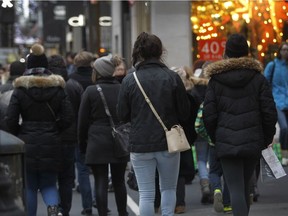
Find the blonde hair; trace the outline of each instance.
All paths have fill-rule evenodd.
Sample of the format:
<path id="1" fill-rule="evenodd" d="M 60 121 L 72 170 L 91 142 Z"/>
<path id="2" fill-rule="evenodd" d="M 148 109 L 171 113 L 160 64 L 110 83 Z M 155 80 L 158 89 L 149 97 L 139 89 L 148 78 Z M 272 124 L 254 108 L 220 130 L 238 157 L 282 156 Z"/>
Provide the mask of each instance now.
<path id="1" fill-rule="evenodd" d="M 181 67 L 173 67 L 170 69 L 177 73 L 180 77 L 184 85 L 186 90 L 191 90 L 194 86 L 194 85 L 190 78 L 192 73 L 191 67 L 190 69 L 188 66 L 183 66 Z"/>
<path id="2" fill-rule="evenodd" d="M 74 59 L 74 63 L 76 67 L 87 67 L 91 66 L 92 61 L 93 63 L 94 58 L 93 54 L 90 52 L 84 51 L 82 51 L 80 52 L 76 55 Z"/>

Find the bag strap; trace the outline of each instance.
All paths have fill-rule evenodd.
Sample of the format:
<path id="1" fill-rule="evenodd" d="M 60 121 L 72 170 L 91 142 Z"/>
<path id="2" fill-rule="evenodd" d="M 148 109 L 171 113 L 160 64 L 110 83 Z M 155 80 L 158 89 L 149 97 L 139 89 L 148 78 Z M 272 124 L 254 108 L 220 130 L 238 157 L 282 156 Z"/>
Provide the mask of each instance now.
<path id="1" fill-rule="evenodd" d="M 55 120 L 56 122 L 57 120 L 55 113 L 48 102 L 46 102 L 46 104 L 50 111 Z"/>
<path id="2" fill-rule="evenodd" d="M 167 127 L 165 125 L 157 112 L 152 104 L 150 100 L 146 94 L 141 84 L 138 79 L 137 74 L 136 76 L 136 72 L 133 72 L 134 77 L 138 86 L 142 93 L 144 97 L 146 102 L 147 102 L 155 116 L 156 116 L 157 119 L 160 123 L 165 131 L 168 131 Z"/>
<path id="3" fill-rule="evenodd" d="M 96 86 L 98 91 L 99 91 L 99 93 L 101 97 L 102 101 L 104 105 L 105 111 L 107 115 L 109 118 L 110 123 L 113 130 L 115 127 L 115 125 L 110 112 L 108 106 L 104 95 L 101 87 L 99 87 L 101 86 L 97 84 Z"/>

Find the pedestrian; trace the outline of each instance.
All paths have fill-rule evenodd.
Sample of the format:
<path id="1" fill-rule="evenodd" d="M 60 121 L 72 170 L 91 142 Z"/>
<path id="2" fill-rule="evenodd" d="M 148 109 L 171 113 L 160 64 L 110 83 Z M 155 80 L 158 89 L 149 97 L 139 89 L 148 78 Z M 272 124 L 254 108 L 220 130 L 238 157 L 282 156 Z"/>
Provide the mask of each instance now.
<path id="1" fill-rule="evenodd" d="M 66 89 L 76 114 L 75 125 L 73 133 L 74 133 L 73 139 L 75 143 L 77 139 L 78 115 L 82 94 L 88 86 L 93 85 L 92 78 L 92 69 L 91 64 L 93 63 L 94 57 L 91 52 L 83 51 L 79 51 L 74 59 L 74 63 L 76 67 L 76 71 L 70 75 L 68 80 Z M 83 210 L 81 212 L 82 215 L 92 215 L 92 207 L 93 201 L 91 184 L 90 179 L 90 175 L 91 171 L 89 167 L 85 163 L 85 154 L 81 153 L 79 147 L 79 143 L 77 143 L 75 149 L 75 158 L 77 173 L 77 177 L 79 184 L 79 188 L 81 196 Z"/>
<path id="2" fill-rule="evenodd" d="M 9 72 L 8 74 L 6 66 L 3 66 L 0 62 L 0 86 L 6 84 L 6 83 L 9 78 Z"/>
<path id="3" fill-rule="evenodd" d="M 223 177 L 223 184 L 224 186 L 222 188 L 222 179 L 223 173 L 220 161 L 217 159 L 216 155 L 215 146 L 208 135 L 204 125 L 203 118 L 203 103 L 202 103 L 199 108 L 197 116 L 195 123 L 195 128 L 198 135 L 205 139 L 208 142 L 209 146 L 209 179 L 211 191 L 213 192 L 213 198 L 210 199 L 213 200 L 213 207 L 215 211 L 219 213 L 222 212 L 227 213 L 231 213 L 232 211 L 231 203 L 230 198 L 229 191 L 225 180 Z M 223 195 L 222 193 L 223 190 Z"/>
<path id="4" fill-rule="evenodd" d="M 109 166 L 110 164 L 112 182 L 114 190 L 116 203 L 119 216 L 127 216 L 127 194 L 125 180 L 125 172 L 129 156 L 120 157 L 116 157 L 113 149 L 114 149 L 115 142 L 112 135 L 112 128 L 109 117 L 107 114 L 106 109 L 108 109 L 116 126 L 119 122 L 116 112 L 116 108 L 120 84 L 113 76 L 116 66 L 120 60 L 119 58 L 110 56 L 105 56 L 97 59 L 93 64 L 93 81 L 96 85 L 89 86 L 83 94 L 79 111 L 78 126 L 80 152 L 86 155 L 85 160 L 86 165 L 90 166 L 92 170 L 95 182 L 96 198 L 96 202 L 99 216 L 107 216 L 108 202 L 108 178 Z M 100 94 L 99 89 L 100 87 L 107 103 L 107 108 L 102 98 Z"/>
<path id="5" fill-rule="evenodd" d="M 279 47 L 277 53 L 277 57 L 273 61 L 269 62 L 265 68 L 264 73 L 265 76 L 271 85 L 272 87 L 272 91 L 277 110 L 278 118 L 278 122 L 280 130 L 280 134 L 279 139 L 281 147 L 282 163 L 283 167 L 288 165 L 288 75 L 287 77 L 288 69 L 288 42 L 283 42 Z"/>
<path id="6" fill-rule="evenodd" d="M 13 82 L 14 80 L 20 76 L 22 76 L 26 69 L 26 65 L 25 61 L 20 61 L 18 60 L 11 63 L 9 71 L 9 77 L 8 81 L 5 84 L 1 85 L 0 86 L 0 129 L 7 131 L 8 130 L 5 122 L 5 118 L 7 110 L 10 100 L 12 94 L 14 89 Z"/>
<path id="7" fill-rule="evenodd" d="M 76 71 L 76 67 L 74 63 L 74 59 L 77 53 L 75 53 L 70 51 L 66 53 L 65 59 L 66 67 L 68 75 L 69 76 Z"/>
<path id="8" fill-rule="evenodd" d="M 127 74 L 127 68 L 125 60 L 122 57 L 118 56 L 120 61 L 119 60 L 119 65 L 116 66 L 115 71 L 113 75 L 117 80 L 121 83 L 123 79 Z"/>
<path id="9" fill-rule="evenodd" d="M 56 185 L 58 171 L 62 165 L 62 158 L 60 132 L 71 125 L 73 116 L 72 107 L 64 90 L 65 82 L 61 76 L 52 74 L 47 68 L 48 63 L 43 46 L 39 44 L 36 44 L 31 47 L 31 52 L 27 58 L 27 69 L 24 74 L 14 81 L 14 89 L 8 109 L 6 122 L 10 132 L 24 141 L 25 145 L 25 154 L 26 198 L 27 216 L 37 216 L 37 195 L 39 190 L 47 207 L 48 216 L 54 216 L 58 215 L 59 194 Z M 18 123 L 20 115 L 22 118 L 22 124 Z"/>
<path id="10" fill-rule="evenodd" d="M 12 90 L 14 89 L 13 85 L 13 81 L 24 73 L 26 68 L 26 64 L 24 60 L 23 61 L 17 60 L 10 64 L 9 71 L 9 77 L 5 84 L 1 85 L 0 86 L 0 91 L 2 94 L 7 91 Z"/>
<path id="11" fill-rule="evenodd" d="M 151 110 L 140 90 L 133 76 L 133 73 L 128 73 L 122 82 L 118 100 L 118 113 L 120 120 L 127 122 L 131 122 L 130 143 L 130 157 L 136 176 L 138 184 L 140 197 L 139 204 L 140 215 L 154 215 L 155 181 L 156 168 L 158 169 L 161 194 L 161 209 L 162 215 L 173 216 L 176 204 L 176 191 L 180 160 L 180 153 L 168 153 L 167 142 L 163 128 Z M 162 56 L 164 50 L 161 40 L 155 35 L 142 32 L 137 38 L 134 44 L 132 55 L 132 61 L 133 65 L 136 69 L 136 73 L 139 80 L 154 107 L 161 117 L 167 128 L 170 129 L 174 125 L 189 118 L 190 112 L 189 102 L 185 88 L 180 77 L 163 63 Z"/>
<path id="12" fill-rule="evenodd" d="M 261 151 L 272 143 L 273 137 L 275 133 L 275 126 L 277 119 L 277 114 L 270 86 L 268 82 L 262 74 L 263 70 L 262 64 L 258 61 L 248 56 L 249 48 L 245 37 L 240 34 L 232 34 L 228 39 L 225 46 L 224 59 L 210 64 L 204 68 L 204 72 L 210 77 L 204 102 L 203 115 L 205 128 L 211 140 L 215 145 L 217 158 L 220 160 L 227 185 L 229 189 L 233 214 L 235 216 L 245 216 L 249 215 L 250 204 L 249 193 L 249 183 L 257 163 L 261 156 Z"/>
<path id="13" fill-rule="evenodd" d="M 60 200 L 59 207 L 59 212 L 61 212 L 63 216 L 68 216 L 71 209 L 72 203 L 73 189 L 75 178 L 75 147 L 77 142 L 77 138 L 76 121 L 74 117 L 74 120 L 70 127 L 65 130 L 61 132 L 61 145 L 62 149 L 61 149 L 63 156 L 63 165 L 61 169 L 58 174 L 58 188 Z M 68 78 L 68 75 L 64 58 L 60 55 L 53 55 L 48 58 L 48 68 L 53 74 L 57 74 L 63 77 L 66 83 Z M 70 92 L 68 88 L 69 85 L 66 84 L 65 90 L 71 103 L 71 98 Z M 78 110 L 73 110 L 74 116 L 75 118 L 75 113 Z"/>
<path id="14" fill-rule="evenodd" d="M 192 182 L 195 176 L 195 169 L 193 155 L 190 148 L 189 150 L 180 153 L 180 165 L 178 179 L 177 184 L 176 197 L 176 201 L 175 214 L 180 214 L 185 213 L 186 209 L 185 195 L 186 191 L 185 190 L 185 186 L 187 182 Z M 181 67 L 172 67 L 171 69 L 177 73 L 180 77 L 185 87 L 190 104 L 190 112 L 189 110 L 190 115 L 185 121 L 181 121 L 181 124 L 185 132 L 188 141 L 191 146 L 196 141 L 197 136 L 194 125 L 196 118 L 199 105 L 194 97 L 191 92 L 193 87 L 193 83 L 190 78 L 192 73 L 188 73 L 191 69 L 185 65 Z"/>
<path id="15" fill-rule="evenodd" d="M 195 148 L 196 152 L 197 161 L 198 173 L 200 180 L 201 194 L 202 194 L 200 202 L 205 205 L 210 204 L 212 200 L 211 195 L 209 177 L 209 171 L 208 167 L 209 159 L 209 151 L 210 149 L 207 140 L 200 136 L 198 136 L 194 143 Z M 208 63 L 203 60 L 197 60 L 193 66 L 193 76 L 191 76 L 191 80 L 193 84 L 193 88 L 191 89 L 191 93 L 195 99 L 195 100 L 199 109 L 200 104 L 204 101 L 208 80 L 204 76 L 202 66 Z"/>

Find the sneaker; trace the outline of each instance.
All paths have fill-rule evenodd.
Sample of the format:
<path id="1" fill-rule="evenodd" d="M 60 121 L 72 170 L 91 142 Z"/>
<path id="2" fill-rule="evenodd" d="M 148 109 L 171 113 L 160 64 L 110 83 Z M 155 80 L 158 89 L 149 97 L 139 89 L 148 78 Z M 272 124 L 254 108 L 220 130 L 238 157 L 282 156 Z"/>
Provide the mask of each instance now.
<path id="1" fill-rule="evenodd" d="M 226 206 L 226 204 L 223 209 L 223 212 L 227 214 L 231 214 L 232 212 L 232 207 L 229 205 Z"/>
<path id="2" fill-rule="evenodd" d="M 180 214 L 185 213 L 185 206 L 176 206 L 175 210 L 175 214 Z"/>
<path id="3" fill-rule="evenodd" d="M 92 215 L 92 209 L 84 209 L 81 211 L 81 215 L 90 216 Z"/>
<path id="4" fill-rule="evenodd" d="M 223 212 L 224 205 L 223 207 L 222 193 L 220 189 L 215 189 L 214 191 L 214 195 L 213 206 L 215 211 L 219 213 L 219 212 Z"/>

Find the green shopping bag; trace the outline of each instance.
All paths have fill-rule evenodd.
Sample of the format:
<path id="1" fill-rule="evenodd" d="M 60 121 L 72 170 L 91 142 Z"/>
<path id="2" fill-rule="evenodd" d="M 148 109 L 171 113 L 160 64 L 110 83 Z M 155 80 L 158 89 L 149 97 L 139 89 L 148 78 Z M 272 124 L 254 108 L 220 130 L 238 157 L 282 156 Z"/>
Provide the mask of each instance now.
<path id="1" fill-rule="evenodd" d="M 195 170 L 199 170 L 198 169 L 197 159 L 195 146 L 193 145 L 191 149 L 193 155 L 194 165 Z"/>
<path id="2" fill-rule="evenodd" d="M 280 143 L 277 143 L 273 144 L 273 150 L 278 158 L 280 162 L 282 159 L 281 151 L 281 147 Z"/>

